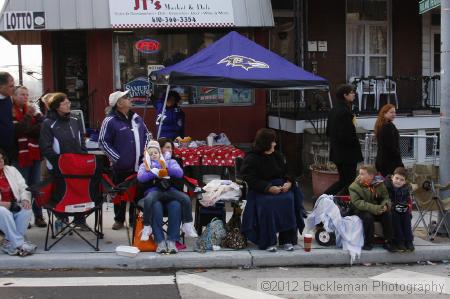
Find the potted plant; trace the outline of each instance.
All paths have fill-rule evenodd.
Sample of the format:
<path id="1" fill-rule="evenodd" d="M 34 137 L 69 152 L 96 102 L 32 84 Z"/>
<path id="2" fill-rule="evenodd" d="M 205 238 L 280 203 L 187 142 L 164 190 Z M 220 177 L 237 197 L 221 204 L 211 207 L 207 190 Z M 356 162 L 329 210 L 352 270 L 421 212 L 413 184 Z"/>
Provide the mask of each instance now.
<path id="1" fill-rule="evenodd" d="M 323 194 L 326 189 L 334 183 L 339 180 L 339 176 L 336 165 L 333 162 L 329 161 L 329 147 L 327 141 L 326 143 L 312 144 L 313 164 L 310 165 L 312 180 L 313 194 L 317 197 Z"/>

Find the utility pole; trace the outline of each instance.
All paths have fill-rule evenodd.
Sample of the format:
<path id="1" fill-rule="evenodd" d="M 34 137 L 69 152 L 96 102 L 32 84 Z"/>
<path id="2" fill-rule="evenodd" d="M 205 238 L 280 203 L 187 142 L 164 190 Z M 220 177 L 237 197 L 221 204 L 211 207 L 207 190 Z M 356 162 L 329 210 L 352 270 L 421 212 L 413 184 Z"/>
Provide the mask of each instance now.
<path id="1" fill-rule="evenodd" d="M 440 110 L 441 114 L 440 119 L 440 167 L 439 173 L 440 177 L 440 184 L 445 185 L 450 182 L 450 156 L 448 152 L 450 149 L 450 0 L 441 0 L 441 78 L 441 103 Z M 441 198 L 445 198 L 449 197 L 450 191 L 443 191 L 441 194 Z M 447 217 L 446 221 L 449 226 L 450 224 L 450 217 Z"/>
<path id="2" fill-rule="evenodd" d="M 293 4 L 294 8 L 294 21 L 295 27 L 294 25 L 295 39 L 295 61 L 298 66 L 304 68 L 304 53 L 303 55 L 304 47 L 304 24 L 303 9 L 304 7 L 303 0 L 294 0 Z"/>

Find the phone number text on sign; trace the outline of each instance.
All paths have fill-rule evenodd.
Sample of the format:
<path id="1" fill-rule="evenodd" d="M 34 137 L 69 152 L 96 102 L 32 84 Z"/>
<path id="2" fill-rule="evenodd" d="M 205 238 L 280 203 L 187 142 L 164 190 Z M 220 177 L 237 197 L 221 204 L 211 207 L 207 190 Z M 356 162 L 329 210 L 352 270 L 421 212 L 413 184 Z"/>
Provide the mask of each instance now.
<path id="1" fill-rule="evenodd" d="M 152 22 L 155 23 L 178 23 L 176 22 L 183 23 L 193 23 L 197 22 L 197 21 L 195 17 L 152 17 Z"/>

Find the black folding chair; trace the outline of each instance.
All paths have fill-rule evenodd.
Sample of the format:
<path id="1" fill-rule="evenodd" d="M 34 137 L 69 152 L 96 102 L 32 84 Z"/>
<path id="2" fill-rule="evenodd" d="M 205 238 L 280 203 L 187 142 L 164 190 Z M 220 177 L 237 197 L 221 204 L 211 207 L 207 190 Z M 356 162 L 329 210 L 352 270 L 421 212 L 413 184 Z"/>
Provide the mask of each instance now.
<path id="1" fill-rule="evenodd" d="M 196 180 L 194 180 L 188 177 L 184 176 L 183 179 L 177 180 L 177 185 L 179 185 L 177 189 L 181 189 L 185 193 L 192 199 L 198 197 L 202 191 L 200 187 L 196 184 Z M 147 187 L 145 184 L 138 183 L 138 194 L 136 197 L 136 206 L 135 219 L 137 219 L 139 213 L 143 212 L 143 207 L 139 206 L 137 202 L 144 197 L 144 192 Z M 168 212 L 164 208 L 163 213 L 164 220 L 163 221 L 163 231 L 166 235 L 169 221 L 168 216 Z M 181 232 L 182 243 L 185 244 L 185 236 L 184 232 Z M 133 227 L 132 239 L 133 241 L 136 233 L 135 228 Z M 139 233 L 141 232 L 136 232 Z"/>
<path id="2" fill-rule="evenodd" d="M 203 228 L 215 218 L 221 219 L 225 225 L 226 221 L 226 217 L 225 202 L 218 201 L 213 206 L 209 207 L 205 207 L 201 205 L 200 201 L 202 197 L 200 192 L 196 198 L 195 216 L 194 225 L 199 236 L 202 232 Z M 242 202 L 246 197 L 248 188 L 247 183 L 243 179 L 240 170 L 243 162 L 243 158 L 239 157 L 235 158 L 234 174 L 234 178 L 235 182 L 239 185 L 241 190 L 241 194 L 240 198 L 236 201 L 232 201 L 231 204 L 233 208 L 239 207 Z"/>

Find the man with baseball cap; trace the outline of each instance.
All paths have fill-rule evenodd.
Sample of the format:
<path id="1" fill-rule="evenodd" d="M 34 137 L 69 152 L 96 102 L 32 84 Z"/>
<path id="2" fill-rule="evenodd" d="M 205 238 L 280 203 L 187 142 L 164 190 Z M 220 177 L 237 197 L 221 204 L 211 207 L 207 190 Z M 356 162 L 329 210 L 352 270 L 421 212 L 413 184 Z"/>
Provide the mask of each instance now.
<path id="1" fill-rule="evenodd" d="M 99 139 L 99 145 L 108 157 L 112 164 L 113 172 L 113 179 L 114 183 L 121 183 L 129 176 L 137 172 L 142 158 L 147 138 L 148 131 L 142 118 L 136 113 L 131 110 L 132 103 L 128 97 L 129 90 L 125 91 L 117 91 L 110 94 L 109 99 L 109 105 L 111 109 L 107 116 L 103 121 L 100 132 Z M 115 220 L 112 229 L 117 230 L 123 228 L 125 219 L 126 207 L 126 202 L 122 202 L 114 206 Z M 134 212 L 130 207 L 130 223 L 133 224 L 134 220 L 133 218 Z"/>

